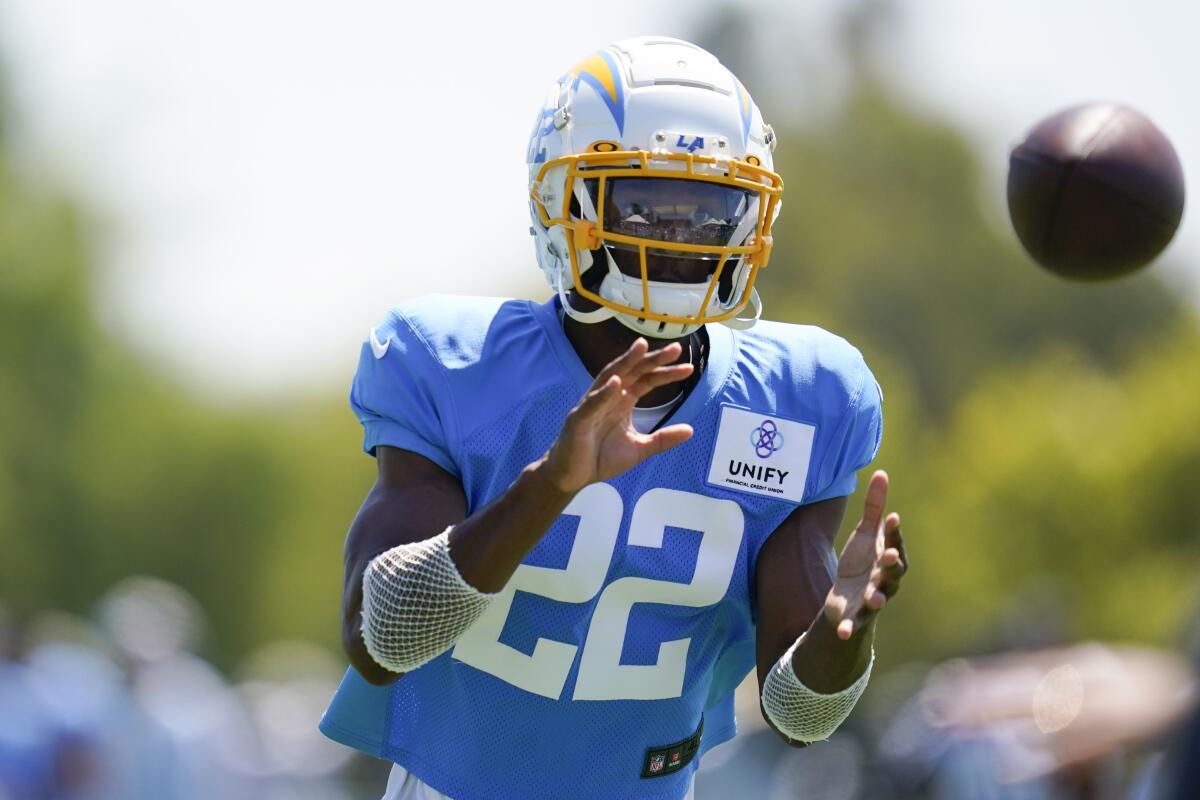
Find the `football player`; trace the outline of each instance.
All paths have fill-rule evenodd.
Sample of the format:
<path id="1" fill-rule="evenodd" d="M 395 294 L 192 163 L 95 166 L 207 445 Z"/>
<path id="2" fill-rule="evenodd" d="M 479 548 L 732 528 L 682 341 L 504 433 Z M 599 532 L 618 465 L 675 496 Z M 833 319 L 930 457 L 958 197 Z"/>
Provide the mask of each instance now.
<path id="1" fill-rule="evenodd" d="M 734 736 L 733 691 L 756 667 L 763 715 L 780 736 L 797 745 L 826 738 L 847 716 L 869 679 L 875 616 L 897 589 L 907 565 L 897 515 L 884 515 L 887 475 L 872 475 L 861 521 L 838 558 L 831 548 L 859 471 L 875 458 L 882 430 L 880 389 L 857 349 L 816 327 L 759 321 L 758 271 L 767 265 L 783 186 L 772 166 L 773 132 L 741 83 L 708 52 L 675 38 L 649 37 L 621 41 L 587 57 L 554 84 L 537 118 L 528 150 L 530 205 L 538 261 L 554 293 L 548 303 L 469 297 L 425 297 L 396 307 L 365 341 L 350 396 L 379 476 L 347 535 L 342 637 L 351 665 L 321 724 L 326 735 L 394 764 L 386 798 L 529 799 L 685 798 L 703 753 Z"/>

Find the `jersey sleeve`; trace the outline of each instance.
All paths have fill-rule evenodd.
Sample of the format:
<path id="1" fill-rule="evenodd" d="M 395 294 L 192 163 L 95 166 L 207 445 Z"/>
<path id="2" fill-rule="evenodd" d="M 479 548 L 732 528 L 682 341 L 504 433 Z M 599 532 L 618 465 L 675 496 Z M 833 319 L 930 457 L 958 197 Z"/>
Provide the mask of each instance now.
<path id="1" fill-rule="evenodd" d="M 824 457 L 819 466 L 813 496 L 804 502 L 814 502 L 853 494 L 857 485 L 857 472 L 873 461 L 880 447 L 883 427 L 881 389 L 862 357 L 855 350 L 852 377 L 845 382 L 852 388 L 848 405 L 842 418 L 825 444 Z"/>
<path id="2" fill-rule="evenodd" d="M 362 345 L 359 363 L 350 392 L 350 404 L 364 430 L 363 450 L 374 456 L 377 445 L 385 445 L 414 452 L 427 458 L 457 477 L 462 475 L 453 455 L 455 428 L 452 401 L 448 388 L 446 369 L 400 310 L 394 309 L 384 321 L 371 330 Z"/>

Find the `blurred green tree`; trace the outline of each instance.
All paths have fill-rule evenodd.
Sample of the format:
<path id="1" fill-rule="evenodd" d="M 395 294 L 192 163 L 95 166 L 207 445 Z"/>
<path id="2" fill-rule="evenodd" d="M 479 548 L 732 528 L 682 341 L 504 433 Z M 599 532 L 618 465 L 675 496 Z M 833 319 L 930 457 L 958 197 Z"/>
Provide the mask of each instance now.
<path id="1" fill-rule="evenodd" d="M 185 389 L 148 370 L 125 345 L 105 331 L 93 314 L 88 225 L 78 207 L 51 191 L 26 186 L 0 156 L 0 554 L 0 583 L 4 603 L 20 613 L 56 607 L 84 613 L 109 586 L 128 574 L 149 573 L 175 581 L 198 597 L 210 618 L 209 654 L 225 665 L 252 646 L 282 635 L 304 636 L 336 647 L 341 535 L 369 482 L 370 466 L 354 446 L 353 420 L 340 404 L 322 400 L 280 413 L 257 408 L 223 409 L 191 397 Z"/>
<path id="2" fill-rule="evenodd" d="M 1194 612 L 1198 587 L 1191 567 L 1200 553 L 1200 494 L 1193 488 L 1200 469 L 1200 426 L 1196 425 L 1200 378 L 1200 329 L 1188 321 L 1146 345 L 1121 371 L 1104 370 L 1077 349 L 1061 348 L 1027 364 L 995 369 L 966 393 L 948 423 L 918 455 L 885 450 L 905 486 L 902 496 L 918 568 L 882 632 L 890 658 L 902 659 L 1039 642 L 1042 624 L 1053 624 L 1068 638 L 1093 637 L 1164 642 L 1175 640 Z"/>

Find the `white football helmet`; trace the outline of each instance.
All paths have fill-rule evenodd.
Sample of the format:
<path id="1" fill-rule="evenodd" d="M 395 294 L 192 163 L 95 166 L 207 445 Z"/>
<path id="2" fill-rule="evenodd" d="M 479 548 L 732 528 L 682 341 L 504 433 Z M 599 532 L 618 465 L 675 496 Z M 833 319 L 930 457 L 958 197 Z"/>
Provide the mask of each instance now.
<path id="1" fill-rule="evenodd" d="M 658 338 L 679 338 L 710 322 L 749 328 L 762 312 L 754 285 L 758 270 L 767 264 L 772 244 L 771 228 L 781 208 L 782 180 L 772 169 L 774 134 L 743 86 L 712 54 L 690 43 L 667 37 L 642 37 L 620 41 L 588 56 L 555 83 L 535 123 L 528 150 L 530 205 L 538 262 L 550 286 L 560 294 L 567 314 L 585 323 L 615 318 L 641 334 Z M 584 311 L 572 306 L 566 292 L 571 288 L 599 307 Z"/>

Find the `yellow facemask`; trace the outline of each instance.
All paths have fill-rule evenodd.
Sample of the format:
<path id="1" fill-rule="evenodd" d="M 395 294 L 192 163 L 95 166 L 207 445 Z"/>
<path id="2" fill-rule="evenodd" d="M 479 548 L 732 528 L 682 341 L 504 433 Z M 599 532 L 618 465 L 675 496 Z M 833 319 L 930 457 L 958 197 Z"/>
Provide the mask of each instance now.
<path id="1" fill-rule="evenodd" d="M 615 149 L 615 143 L 597 142 L 589 152 L 561 157 L 544 163 L 532 184 L 531 197 L 543 227 L 561 226 L 565 234 L 574 288 L 579 295 L 613 311 L 659 322 L 698 325 L 729 320 L 740 314 L 750 302 L 758 270 L 767 265 L 772 247 L 771 226 L 776 216 L 784 186 L 778 174 L 749 161 L 697 154 Z M 604 223 L 609 179 L 647 178 L 709 182 L 739 189 L 758 199 L 754 231 L 740 244 L 711 245 L 659 240 L 616 232 Z M 647 251 L 674 252 L 718 260 L 702 301 L 692 314 L 672 314 L 654 310 L 651 304 L 651 282 L 647 265 Z M 606 242 L 639 252 L 642 292 L 642 309 L 616 302 L 584 286 L 578 250 L 597 250 Z M 749 270 L 738 294 L 710 313 L 710 304 L 730 259 L 744 258 Z M 571 212 L 571 199 L 576 196 L 577 181 L 596 181 L 595 197 L 596 221 L 575 217 Z M 565 182 L 561 193 L 543 191 L 543 182 L 554 169 L 565 168 Z"/>

